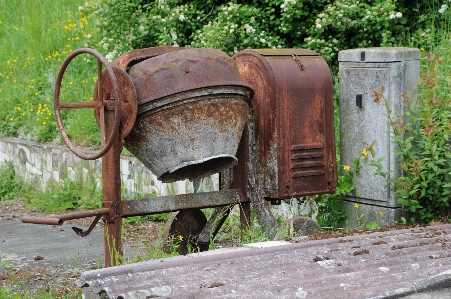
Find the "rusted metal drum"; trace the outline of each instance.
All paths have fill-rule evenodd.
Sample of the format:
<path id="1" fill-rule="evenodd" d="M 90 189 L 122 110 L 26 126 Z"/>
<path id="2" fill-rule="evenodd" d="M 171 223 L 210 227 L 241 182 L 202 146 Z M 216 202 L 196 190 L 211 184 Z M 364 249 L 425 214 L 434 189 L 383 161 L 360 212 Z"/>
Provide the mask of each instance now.
<path id="1" fill-rule="evenodd" d="M 191 180 L 219 172 L 236 164 L 236 151 L 248 115 L 249 102 L 253 95 L 253 89 L 242 81 L 236 63 L 226 54 L 216 49 L 186 49 L 157 56 L 133 65 L 129 70 L 129 74 L 136 88 L 138 100 L 138 116 L 132 131 L 125 139 L 125 147 L 153 172 L 161 182 L 170 182 L 187 179 Z"/>

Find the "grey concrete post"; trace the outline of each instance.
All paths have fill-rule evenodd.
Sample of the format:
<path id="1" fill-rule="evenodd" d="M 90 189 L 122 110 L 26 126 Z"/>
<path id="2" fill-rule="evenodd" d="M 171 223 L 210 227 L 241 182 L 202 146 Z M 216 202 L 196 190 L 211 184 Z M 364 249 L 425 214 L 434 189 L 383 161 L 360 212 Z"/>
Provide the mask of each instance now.
<path id="1" fill-rule="evenodd" d="M 384 172 L 391 171 L 389 177 L 375 176 L 375 167 L 371 167 L 363 163 L 360 171 L 355 173 L 354 178 L 355 191 L 344 199 L 343 206 L 347 213 L 349 226 L 354 227 L 374 221 L 378 222 L 379 226 L 385 226 L 393 224 L 402 215 L 402 209 L 397 202 L 392 186 L 387 183 L 387 179 L 399 177 L 401 173 L 399 158 L 395 156 L 395 145 L 391 140 L 392 132 L 390 128 L 386 114 L 386 107 L 381 103 L 374 103 L 374 91 L 380 91 L 383 85 L 385 89 L 384 97 L 390 100 L 390 107 L 393 115 L 399 115 L 403 113 L 404 107 L 402 101 L 401 93 L 407 94 L 412 99 L 418 100 L 418 81 L 420 73 L 420 50 L 413 48 L 366 48 L 340 51 L 339 56 L 340 108 L 340 164 L 352 166 L 356 157 L 362 157 L 362 152 L 365 147 L 363 143 L 370 144 L 376 139 L 375 147 L 376 159 L 386 157 L 382 162 Z M 358 221 L 357 219 L 361 214 L 365 215 Z M 367 160 L 373 159 L 369 153 Z"/>

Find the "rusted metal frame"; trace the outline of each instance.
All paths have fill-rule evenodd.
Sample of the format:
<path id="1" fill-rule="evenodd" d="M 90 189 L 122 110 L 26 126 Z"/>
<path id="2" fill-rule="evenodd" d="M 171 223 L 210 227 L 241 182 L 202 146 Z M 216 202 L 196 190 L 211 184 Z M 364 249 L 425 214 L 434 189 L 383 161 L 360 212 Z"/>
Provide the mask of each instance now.
<path id="1" fill-rule="evenodd" d="M 104 208 L 102 209 L 92 210 L 86 211 L 82 211 L 70 213 L 59 215 L 55 215 L 47 217 L 40 217 L 26 216 L 21 218 L 22 223 L 42 224 L 57 225 L 61 225 L 65 222 L 63 221 L 78 219 L 105 215 L 109 215 L 109 209 Z"/>
<path id="2" fill-rule="evenodd" d="M 71 109 L 90 108 L 94 108 L 98 109 L 102 107 L 101 103 L 95 102 L 62 102 L 64 103 L 59 103 L 59 107 L 62 109 Z"/>
<path id="3" fill-rule="evenodd" d="M 114 143 L 108 152 L 102 158 L 102 174 L 103 200 L 102 204 L 103 208 L 107 208 L 111 211 L 108 215 L 104 215 L 105 228 L 104 233 L 104 259 L 105 267 L 115 266 L 122 263 L 123 254 L 122 243 L 122 220 L 121 197 L 120 160 L 120 156 L 123 146 L 123 141 L 120 134 L 116 134 Z M 109 136 L 114 133 L 114 128 L 112 124 L 115 122 L 115 111 L 108 110 L 104 110 L 105 126 L 105 136 Z"/>
<path id="4" fill-rule="evenodd" d="M 229 214 L 234 204 L 221 207 L 216 207 L 206 224 L 199 235 L 193 241 L 198 244 L 198 247 L 207 246 L 210 244 L 210 241 L 214 240 L 216 236 Z M 229 169 L 220 173 L 221 188 L 226 191 L 232 182 L 233 169 Z M 238 191 L 240 198 L 240 202 L 246 199 L 239 188 Z"/>
<path id="5" fill-rule="evenodd" d="M 62 225 L 64 221 L 58 218 L 44 217 L 40 217 L 24 216 L 26 217 L 22 217 L 21 220 L 24 223 L 40 224 L 51 225 Z"/>
<path id="6" fill-rule="evenodd" d="M 248 194 L 248 179 L 249 175 L 248 171 L 249 155 L 249 141 L 248 126 L 246 125 L 243 130 L 242 138 L 241 138 L 237 152 L 237 159 L 242 162 L 231 170 L 232 187 L 233 185 L 236 189 L 235 180 L 246 197 L 247 201 L 239 205 L 240 209 L 240 217 L 241 235 L 241 239 L 243 239 L 245 231 L 250 228 L 250 219 L 251 205 L 249 201 Z M 249 109 L 249 113 L 251 113 Z"/>
<path id="7" fill-rule="evenodd" d="M 256 145 L 254 115 L 254 109 L 252 103 L 249 111 L 247 124 L 249 140 L 248 144 L 249 148 L 248 179 L 248 196 L 250 199 L 250 203 L 253 208 L 256 215 L 265 232 L 270 239 L 274 240 L 277 234 L 278 228 L 279 226 L 271 211 L 269 209 L 266 201 L 264 197 L 264 192 L 260 183 L 257 179 L 257 158 L 258 158 Z"/>
<path id="8" fill-rule="evenodd" d="M 101 218 L 102 216 L 98 215 L 100 216 L 96 216 L 94 220 L 86 231 L 84 231 L 81 229 L 76 227 L 72 227 L 75 233 L 81 237 L 83 237 L 88 236 L 97 224 Z"/>
<path id="9" fill-rule="evenodd" d="M 210 241 L 214 240 L 218 232 L 222 226 L 224 222 L 230 213 L 231 208 L 232 209 L 233 205 L 229 205 L 222 207 L 217 207 L 212 214 L 203 229 L 194 242 L 200 244 L 210 244 Z"/>
<path id="10" fill-rule="evenodd" d="M 64 214 L 60 215 L 52 216 L 52 217 L 61 219 L 63 221 L 90 217 L 108 215 L 109 213 L 109 209 L 105 208 L 100 209 L 86 211 L 82 211 Z"/>
<path id="11" fill-rule="evenodd" d="M 185 194 L 170 196 L 166 196 L 147 199 L 131 200 L 122 201 L 122 211 L 121 213 L 122 217 L 129 217 L 133 216 L 155 214 L 189 209 L 204 208 L 208 208 L 236 204 L 247 200 L 242 194 L 240 190 L 229 190 L 225 191 L 216 191 L 199 193 Z"/>

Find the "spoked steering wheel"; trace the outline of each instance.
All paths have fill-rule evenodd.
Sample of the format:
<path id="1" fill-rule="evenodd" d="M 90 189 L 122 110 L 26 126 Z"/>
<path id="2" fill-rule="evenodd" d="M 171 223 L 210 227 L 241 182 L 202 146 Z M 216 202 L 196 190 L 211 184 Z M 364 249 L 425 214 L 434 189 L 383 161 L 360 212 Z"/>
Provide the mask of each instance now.
<path id="1" fill-rule="evenodd" d="M 82 48 L 72 52 L 65 60 L 61 67 L 56 80 L 54 98 L 54 109 L 58 127 L 65 143 L 72 152 L 79 157 L 86 160 L 93 160 L 101 157 L 106 154 L 113 145 L 121 131 L 121 138 L 125 138 L 132 128 L 137 114 L 137 105 L 136 92 L 133 84 L 129 76 L 123 70 L 110 66 L 107 60 L 95 50 L 87 48 Z M 98 80 L 96 84 L 93 101 L 87 102 L 60 102 L 60 93 L 62 80 L 67 67 L 72 60 L 77 56 L 84 53 L 91 54 L 97 58 Z M 60 109 L 82 109 L 85 108 L 94 108 L 96 119 L 100 128 L 101 136 L 101 144 L 100 148 L 97 152 L 90 154 L 85 153 L 75 147 L 70 140 L 63 125 Z M 112 125 L 107 131 L 105 120 L 105 110 L 114 110 L 114 120 Z M 102 66 L 107 70 L 102 73 Z M 110 133 L 106 136 L 108 130 Z"/>

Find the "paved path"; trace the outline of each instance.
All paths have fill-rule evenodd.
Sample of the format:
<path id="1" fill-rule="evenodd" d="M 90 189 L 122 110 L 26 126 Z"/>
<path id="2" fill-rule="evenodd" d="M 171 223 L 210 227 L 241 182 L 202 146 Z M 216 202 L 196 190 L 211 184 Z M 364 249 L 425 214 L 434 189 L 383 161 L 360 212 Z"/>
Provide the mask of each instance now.
<path id="1" fill-rule="evenodd" d="M 94 230 L 89 236 L 82 238 L 76 235 L 72 230 L 70 225 L 65 225 L 53 227 L 49 225 L 23 224 L 18 218 L 0 217 L 0 238 L 1 242 L 0 257 L 3 260 L 8 260 L 13 268 L 20 268 L 28 266 L 37 267 L 53 266 L 58 265 L 65 268 L 81 268 L 85 269 L 97 265 L 103 265 L 103 230 L 99 229 Z"/>

